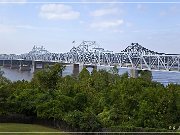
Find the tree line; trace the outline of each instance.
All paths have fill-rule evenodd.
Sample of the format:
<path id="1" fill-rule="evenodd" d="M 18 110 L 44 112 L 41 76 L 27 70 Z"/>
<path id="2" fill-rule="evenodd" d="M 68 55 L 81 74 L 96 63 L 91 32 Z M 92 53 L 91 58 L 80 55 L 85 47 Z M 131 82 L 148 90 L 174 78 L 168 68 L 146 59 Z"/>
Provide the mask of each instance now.
<path id="1" fill-rule="evenodd" d="M 141 71 L 138 78 L 130 78 L 127 72 L 120 76 L 116 67 L 109 71 L 101 70 L 93 70 L 91 74 L 85 67 L 78 76 L 68 75 L 63 77 L 62 72 L 65 67 L 59 64 L 56 64 L 51 67 L 47 67 L 43 70 L 37 71 L 34 75 L 31 81 L 20 81 L 12 82 L 1 75 L 0 78 L 0 115 L 19 114 L 23 114 L 27 116 L 35 116 L 36 118 L 62 120 L 74 128 L 77 128 L 83 131 L 97 131 L 101 128 L 126 127 L 158 128 L 159 129 L 168 129 L 175 125 L 179 126 L 180 122 L 180 85 L 176 84 L 170 84 L 166 86 L 158 82 L 152 81 L 152 76 L 150 72 Z"/>

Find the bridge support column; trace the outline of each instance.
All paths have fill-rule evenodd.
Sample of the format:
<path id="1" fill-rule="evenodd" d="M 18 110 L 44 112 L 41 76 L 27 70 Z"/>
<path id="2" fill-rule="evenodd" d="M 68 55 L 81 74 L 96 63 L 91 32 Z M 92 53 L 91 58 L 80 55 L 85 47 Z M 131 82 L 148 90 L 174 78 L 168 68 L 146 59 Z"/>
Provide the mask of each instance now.
<path id="1" fill-rule="evenodd" d="M 3 67 L 11 67 L 11 65 L 12 61 L 10 60 L 3 60 Z"/>
<path id="2" fill-rule="evenodd" d="M 19 69 L 20 67 L 20 61 L 16 60 L 12 60 L 11 65 L 11 67 L 9 68 L 14 69 Z"/>
<path id="3" fill-rule="evenodd" d="M 94 69 L 92 70 L 97 70 L 97 65 L 93 65 L 90 67 Z"/>
<path id="4" fill-rule="evenodd" d="M 33 72 L 36 72 L 38 70 L 44 69 L 45 65 L 46 64 L 41 61 L 32 61 L 32 66 Z"/>
<path id="5" fill-rule="evenodd" d="M 130 72 L 130 76 L 133 78 L 137 78 L 138 76 L 138 70 L 136 69 L 131 69 Z"/>
<path id="6" fill-rule="evenodd" d="M 93 69 L 96 70 L 97 70 L 97 66 L 94 66 Z"/>
<path id="7" fill-rule="evenodd" d="M 47 66 L 52 66 L 56 63 L 55 62 L 51 62 L 37 61 L 32 61 L 32 71 L 34 72 L 38 70 L 45 69 L 46 66 L 49 65 Z"/>
<path id="8" fill-rule="evenodd" d="M 5 60 L 0 60 L 0 66 L 3 66 L 4 61 L 3 63 L 3 61 Z"/>
<path id="9" fill-rule="evenodd" d="M 73 64 L 73 75 L 76 76 L 79 74 L 79 64 Z"/>
<path id="10" fill-rule="evenodd" d="M 29 61 L 20 61 L 20 66 L 19 70 L 22 71 L 31 71 L 31 62 Z"/>

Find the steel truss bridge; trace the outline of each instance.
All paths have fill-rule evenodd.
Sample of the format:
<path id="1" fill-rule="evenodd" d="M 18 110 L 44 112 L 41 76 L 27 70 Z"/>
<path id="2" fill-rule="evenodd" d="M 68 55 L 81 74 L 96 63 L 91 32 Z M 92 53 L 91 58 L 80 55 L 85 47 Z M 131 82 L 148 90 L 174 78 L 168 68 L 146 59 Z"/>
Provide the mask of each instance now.
<path id="1" fill-rule="evenodd" d="M 104 48 L 100 48 L 98 44 L 94 41 L 83 41 L 79 46 L 75 47 L 72 48 L 69 52 L 65 53 L 51 53 L 46 50 L 42 47 L 36 47 L 34 46 L 32 50 L 28 53 L 23 54 L 19 55 L 13 54 L 0 54 L 0 60 L 14 60 L 35 61 L 44 61 L 51 62 L 68 63 L 79 64 L 94 65 L 98 66 L 99 65 L 112 66 L 117 65 L 115 66 L 122 67 L 131 68 L 143 70 L 155 70 L 176 71 L 180 71 L 180 55 L 175 54 L 171 54 L 159 53 L 148 49 L 142 46 L 137 43 L 133 43 L 125 49 L 119 52 L 120 53 L 115 53 L 112 51 L 105 50 Z"/>

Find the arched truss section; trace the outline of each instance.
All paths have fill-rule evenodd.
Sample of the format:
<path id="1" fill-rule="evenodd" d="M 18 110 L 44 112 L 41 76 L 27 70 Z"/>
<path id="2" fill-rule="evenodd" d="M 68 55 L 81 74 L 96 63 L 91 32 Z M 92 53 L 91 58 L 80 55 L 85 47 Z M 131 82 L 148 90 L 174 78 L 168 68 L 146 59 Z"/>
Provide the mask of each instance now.
<path id="1" fill-rule="evenodd" d="M 122 51 L 120 52 L 124 52 L 135 56 L 148 55 L 162 55 L 165 53 L 159 53 L 148 49 L 142 46 L 137 43 L 132 43 L 132 44 Z"/>

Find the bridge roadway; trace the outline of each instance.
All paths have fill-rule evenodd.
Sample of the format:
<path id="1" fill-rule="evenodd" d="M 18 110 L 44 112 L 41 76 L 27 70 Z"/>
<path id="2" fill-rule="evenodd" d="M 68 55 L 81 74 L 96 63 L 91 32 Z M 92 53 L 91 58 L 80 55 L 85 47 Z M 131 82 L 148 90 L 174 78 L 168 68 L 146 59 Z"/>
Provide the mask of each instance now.
<path id="1" fill-rule="evenodd" d="M 79 65 L 83 65 L 84 67 L 88 67 L 97 68 L 97 66 L 101 66 L 105 65 L 129 68 L 133 69 L 132 72 L 132 76 L 135 77 L 137 76 L 136 70 L 150 70 L 171 71 L 180 72 L 180 54 L 170 54 L 160 53 L 147 49 L 143 47 L 137 43 L 133 43 L 125 49 L 117 53 L 113 53 L 113 51 L 108 51 L 103 48 L 99 48 L 99 45 L 94 41 L 84 41 L 78 46 L 72 48 L 69 52 L 65 53 L 51 53 L 46 50 L 42 47 L 36 47 L 34 46 L 32 50 L 28 53 L 23 54 L 19 55 L 13 54 L 0 54 L 0 66 L 9 67 L 12 69 L 16 69 L 17 68 L 22 71 L 31 69 L 35 71 L 39 69 L 43 69 L 46 64 L 51 65 L 55 63 L 61 63 L 64 65 L 73 65 L 73 74 L 77 75 L 79 72 Z"/>

